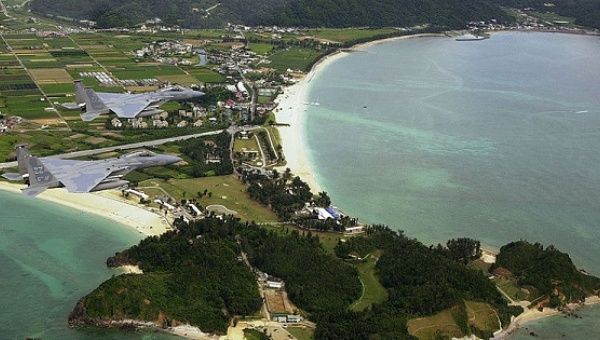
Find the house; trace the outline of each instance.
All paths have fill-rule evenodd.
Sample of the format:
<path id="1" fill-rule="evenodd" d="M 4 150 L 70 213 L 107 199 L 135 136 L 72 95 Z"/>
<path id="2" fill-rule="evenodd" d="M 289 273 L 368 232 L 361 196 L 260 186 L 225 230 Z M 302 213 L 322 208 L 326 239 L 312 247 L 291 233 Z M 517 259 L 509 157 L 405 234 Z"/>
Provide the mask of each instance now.
<path id="1" fill-rule="evenodd" d="M 201 127 L 203 124 L 202 120 L 198 120 L 192 124 L 194 125 L 192 126 L 197 127 Z"/>
<path id="2" fill-rule="evenodd" d="M 205 162 L 207 164 L 219 164 L 221 163 L 221 159 L 218 155 L 214 155 L 210 154 L 208 155 L 207 156 Z"/>
<path id="3" fill-rule="evenodd" d="M 121 128 L 123 124 L 122 123 L 119 119 L 115 117 L 111 121 L 111 125 L 116 128 Z"/>
<path id="4" fill-rule="evenodd" d="M 153 120 L 153 126 L 157 128 L 164 128 L 168 127 L 168 123 L 167 121 L 157 120 Z"/>
<path id="5" fill-rule="evenodd" d="M 300 315 L 296 315 L 288 314 L 286 317 L 288 323 L 297 323 L 302 321 L 302 317 Z"/>
<path id="6" fill-rule="evenodd" d="M 282 289 L 284 286 L 284 281 L 281 279 L 271 276 L 269 278 L 268 276 L 266 283 L 268 288 L 278 289 Z"/>
<path id="7" fill-rule="evenodd" d="M 177 125 L 178 128 L 182 128 L 187 126 L 188 124 L 188 122 L 186 121 L 180 121 Z"/>
<path id="8" fill-rule="evenodd" d="M 344 231 L 344 233 L 349 234 L 356 234 L 363 233 L 365 232 L 364 227 L 365 226 L 354 226 L 350 227 L 346 227 Z"/>

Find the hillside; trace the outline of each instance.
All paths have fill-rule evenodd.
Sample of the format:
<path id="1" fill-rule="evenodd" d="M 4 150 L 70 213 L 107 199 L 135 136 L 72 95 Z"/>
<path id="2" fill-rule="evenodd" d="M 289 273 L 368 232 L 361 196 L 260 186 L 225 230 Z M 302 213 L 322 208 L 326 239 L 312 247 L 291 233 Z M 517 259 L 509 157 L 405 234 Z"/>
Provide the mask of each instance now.
<path id="1" fill-rule="evenodd" d="M 519 286 L 530 286 L 535 288 L 541 297 L 538 301 L 546 299 L 549 306 L 554 307 L 573 302 L 579 302 L 591 295 L 597 295 L 600 291 L 600 279 L 580 272 L 572 262 L 568 254 L 561 252 L 551 245 L 545 248 L 540 244 L 520 241 L 507 244 L 501 248 L 497 258 L 496 264 L 493 269 L 502 268 L 509 270 L 516 278 Z"/>
<path id="2" fill-rule="evenodd" d="M 498 5 L 486 0 L 351 0 L 224 0 L 219 2 L 212 0 L 31 0 L 30 9 L 38 14 L 48 14 L 79 19 L 88 19 L 96 21 L 99 27 L 131 26 L 159 16 L 166 24 L 178 24 L 185 27 L 212 27 L 231 22 L 252 25 L 270 25 L 316 27 L 360 27 L 409 26 L 425 23 L 450 27 L 462 27 L 465 22 L 472 20 L 483 20 L 495 18 L 501 21 L 511 20 Z"/>
<path id="3" fill-rule="evenodd" d="M 492 0 L 496 3 L 502 6 L 517 8 L 528 8 L 540 12 L 545 12 L 550 11 L 564 16 L 573 18 L 575 24 L 589 27 L 600 28 L 600 0 L 558 0 L 554 1 L 540 0 Z M 547 6 L 550 4 L 554 6 Z"/>

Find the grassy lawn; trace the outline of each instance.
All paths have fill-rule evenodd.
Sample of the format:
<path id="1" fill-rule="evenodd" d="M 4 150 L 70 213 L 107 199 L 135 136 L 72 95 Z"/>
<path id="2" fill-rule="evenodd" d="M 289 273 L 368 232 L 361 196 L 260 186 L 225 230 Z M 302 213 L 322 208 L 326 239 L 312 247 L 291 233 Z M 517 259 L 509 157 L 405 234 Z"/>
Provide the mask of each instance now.
<path id="1" fill-rule="evenodd" d="M 483 331 L 489 331 L 493 332 L 500 329 L 499 319 L 497 313 L 488 303 L 470 301 L 466 301 L 465 304 L 469 320 L 469 324 Z"/>
<path id="2" fill-rule="evenodd" d="M 494 278 L 494 283 L 512 299 L 516 301 L 527 300 L 531 301 L 529 292 L 528 292 L 517 285 L 517 284 L 514 280 L 503 278 Z"/>
<path id="3" fill-rule="evenodd" d="M 550 12 L 534 12 L 529 12 L 529 14 L 541 20 L 554 24 L 554 21 L 564 21 L 570 23 L 566 26 L 570 26 L 574 23 L 575 19 L 572 17 L 568 17 L 562 16 L 558 14 Z"/>
<path id="4" fill-rule="evenodd" d="M 311 64 L 318 58 L 319 52 L 313 49 L 305 48 L 293 47 L 276 53 L 275 53 L 269 58 L 271 62 L 268 66 L 276 69 L 279 71 L 286 71 L 287 69 L 300 70 L 304 71 L 308 69 Z"/>
<path id="5" fill-rule="evenodd" d="M 459 338 L 464 336 L 464 335 L 454 319 L 452 309 L 447 309 L 432 316 L 410 319 L 407 323 L 407 327 L 410 334 L 420 339 L 437 339 L 439 335 L 444 336 L 441 338 Z"/>
<path id="6" fill-rule="evenodd" d="M 314 339 L 314 330 L 310 328 L 302 327 L 289 327 L 288 326 L 287 331 L 291 334 L 298 340 L 310 340 Z"/>
<path id="7" fill-rule="evenodd" d="M 351 28 L 347 29 L 324 29 L 310 30 L 308 34 L 318 38 L 323 39 L 344 43 L 345 42 L 372 37 L 374 36 L 393 33 L 398 31 L 394 29 L 368 29 Z"/>
<path id="8" fill-rule="evenodd" d="M 195 198 L 198 192 L 202 192 L 206 189 L 213 194 L 210 198 L 206 196 L 199 200 L 201 205 L 205 207 L 209 205 L 222 205 L 237 212 L 237 216 L 244 220 L 260 222 L 273 222 L 278 220 L 276 215 L 268 208 L 251 199 L 246 192 L 245 186 L 233 175 L 226 176 L 208 177 L 192 179 L 171 179 L 166 182 L 156 179 L 147 180 L 139 183 L 139 187 L 159 186 L 166 191 L 173 197 L 178 200 L 186 198 L 188 199 Z"/>
<path id="9" fill-rule="evenodd" d="M 239 152 L 240 152 L 245 149 L 247 150 L 251 150 L 260 151 L 260 148 L 257 142 L 255 137 L 253 136 L 253 137 L 248 139 L 244 139 L 236 138 L 234 144 L 234 151 Z"/>
<path id="10" fill-rule="evenodd" d="M 356 301 L 350 308 L 355 311 L 361 311 L 375 304 L 383 302 L 387 300 L 388 296 L 386 289 L 381 284 L 378 279 L 375 271 L 376 259 L 381 255 L 381 251 L 376 251 L 364 262 L 356 265 L 357 270 L 358 270 L 363 287 L 363 293 L 359 300 Z"/>

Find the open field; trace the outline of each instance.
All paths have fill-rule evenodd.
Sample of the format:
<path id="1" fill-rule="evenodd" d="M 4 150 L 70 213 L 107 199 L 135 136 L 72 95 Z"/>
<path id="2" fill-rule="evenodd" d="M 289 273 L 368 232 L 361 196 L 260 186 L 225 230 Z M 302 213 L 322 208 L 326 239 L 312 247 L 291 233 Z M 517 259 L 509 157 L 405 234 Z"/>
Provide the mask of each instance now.
<path id="1" fill-rule="evenodd" d="M 31 75 L 35 81 L 39 84 L 69 83 L 71 83 L 73 80 L 67 71 L 61 68 L 51 68 L 49 69 L 34 69 L 30 70 Z"/>
<path id="2" fill-rule="evenodd" d="M 310 340 L 314 339 L 314 330 L 310 328 L 302 327 L 295 327 L 291 326 L 287 328 L 287 331 L 291 334 L 298 340 Z"/>
<path id="3" fill-rule="evenodd" d="M 258 54 L 266 54 L 272 51 L 273 49 L 273 45 L 269 43 L 250 43 L 249 45 L 249 49 L 254 52 Z"/>
<path id="4" fill-rule="evenodd" d="M 356 40 L 374 37 L 380 35 L 393 33 L 398 32 L 397 30 L 392 28 L 372 29 L 349 28 L 347 29 L 322 29 L 310 30 L 306 33 L 315 37 L 321 39 L 343 43 L 346 42 L 350 42 Z"/>
<path id="5" fill-rule="evenodd" d="M 439 336 L 443 338 L 452 338 L 454 337 L 459 338 L 465 336 L 454 319 L 452 309 L 447 309 L 432 316 L 416 318 L 408 320 L 407 325 L 408 331 L 411 335 L 415 336 L 421 340 L 437 339 Z"/>
<path id="6" fill-rule="evenodd" d="M 496 285 L 512 299 L 515 301 L 520 301 L 524 300 L 533 301 L 536 297 L 531 297 L 529 291 L 518 286 L 514 279 L 510 279 L 497 277 L 493 280 Z"/>
<path id="7" fill-rule="evenodd" d="M 276 215 L 272 211 L 266 207 L 261 205 L 250 198 L 246 192 L 245 186 L 233 175 L 227 176 L 206 177 L 193 179 L 173 179 L 166 181 L 155 179 L 146 180 L 138 184 L 141 187 L 160 187 L 176 199 L 186 199 L 197 198 L 197 192 L 203 192 L 205 189 L 212 193 L 211 197 L 204 197 L 199 199 L 200 205 L 204 206 L 213 205 L 222 205 L 238 213 L 237 217 L 244 219 L 242 220 L 261 222 L 273 222 L 278 220 Z"/>
<path id="8" fill-rule="evenodd" d="M 372 306 L 372 305 L 386 301 L 388 297 L 388 294 L 385 288 L 380 283 L 375 271 L 375 267 L 377 259 L 382 253 L 379 251 L 375 251 L 368 257 L 366 261 L 355 265 L 358 271 L 363 287 L 363 292 L 359 300 L 352 304 L 350 308 L 355 311 L 360 311 Z"/>
<path id="9" fill-rule="evenodd" d="M 286 313 L 288 312 L 285 307 L 284 298 L 281 291 L 273 289 L 265 289 L 264 292 L 267 305 L 268 309 L 270 313 Z"/>
<path id="10" fill-rule="evenodd" d="M 194 68 L 189 67 L 184 69 L 194 77 L 204 83 L 219 83 L 225 81 L 225 77 L 222 75 L 214 71 L 204 67 Z"/>
<path id="11" fill-rule="evenodd" d="M 467 312 L 470 325 L 475 327 L 482 331 L 488 331 L 493 332 L 497 330 L 501 327 L 499 318 L 495 310 L 487 303 L 470 301 L 466 301 L 465 304 Z"/>
<path id="12" fill-rule="evenodd" d="M 269 58 L 271 62 L 268 66 L 269 67 L 282 71 L 289 69 L 305 71 L 319 56 L 319 52 L 313 49 L 296 47 L 291 48 L 273 53 Z"/>

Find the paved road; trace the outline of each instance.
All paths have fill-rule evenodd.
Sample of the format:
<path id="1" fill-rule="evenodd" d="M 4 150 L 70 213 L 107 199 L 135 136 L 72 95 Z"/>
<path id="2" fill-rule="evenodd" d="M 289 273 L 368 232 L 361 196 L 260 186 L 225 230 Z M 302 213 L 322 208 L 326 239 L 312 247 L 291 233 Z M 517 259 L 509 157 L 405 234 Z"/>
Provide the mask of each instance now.
<path id="1" fill-rule="evenodd" d="M 147 141 L 128 144 L 109 147 L 96 149 L 71 152 L 52 156 L 53 157 L 67 159 L 88 156 L 119 150 L 124 150 L 148 147 L 156 146 L 168 143 L 199 137 L 219 134 L 225 130 L 217 130 L 208 132 L 201 133 L 167 138 Z M 12 168 L 17 166 L 17 162 L 12 162 L 0 163 L 0 169 Z"/>

